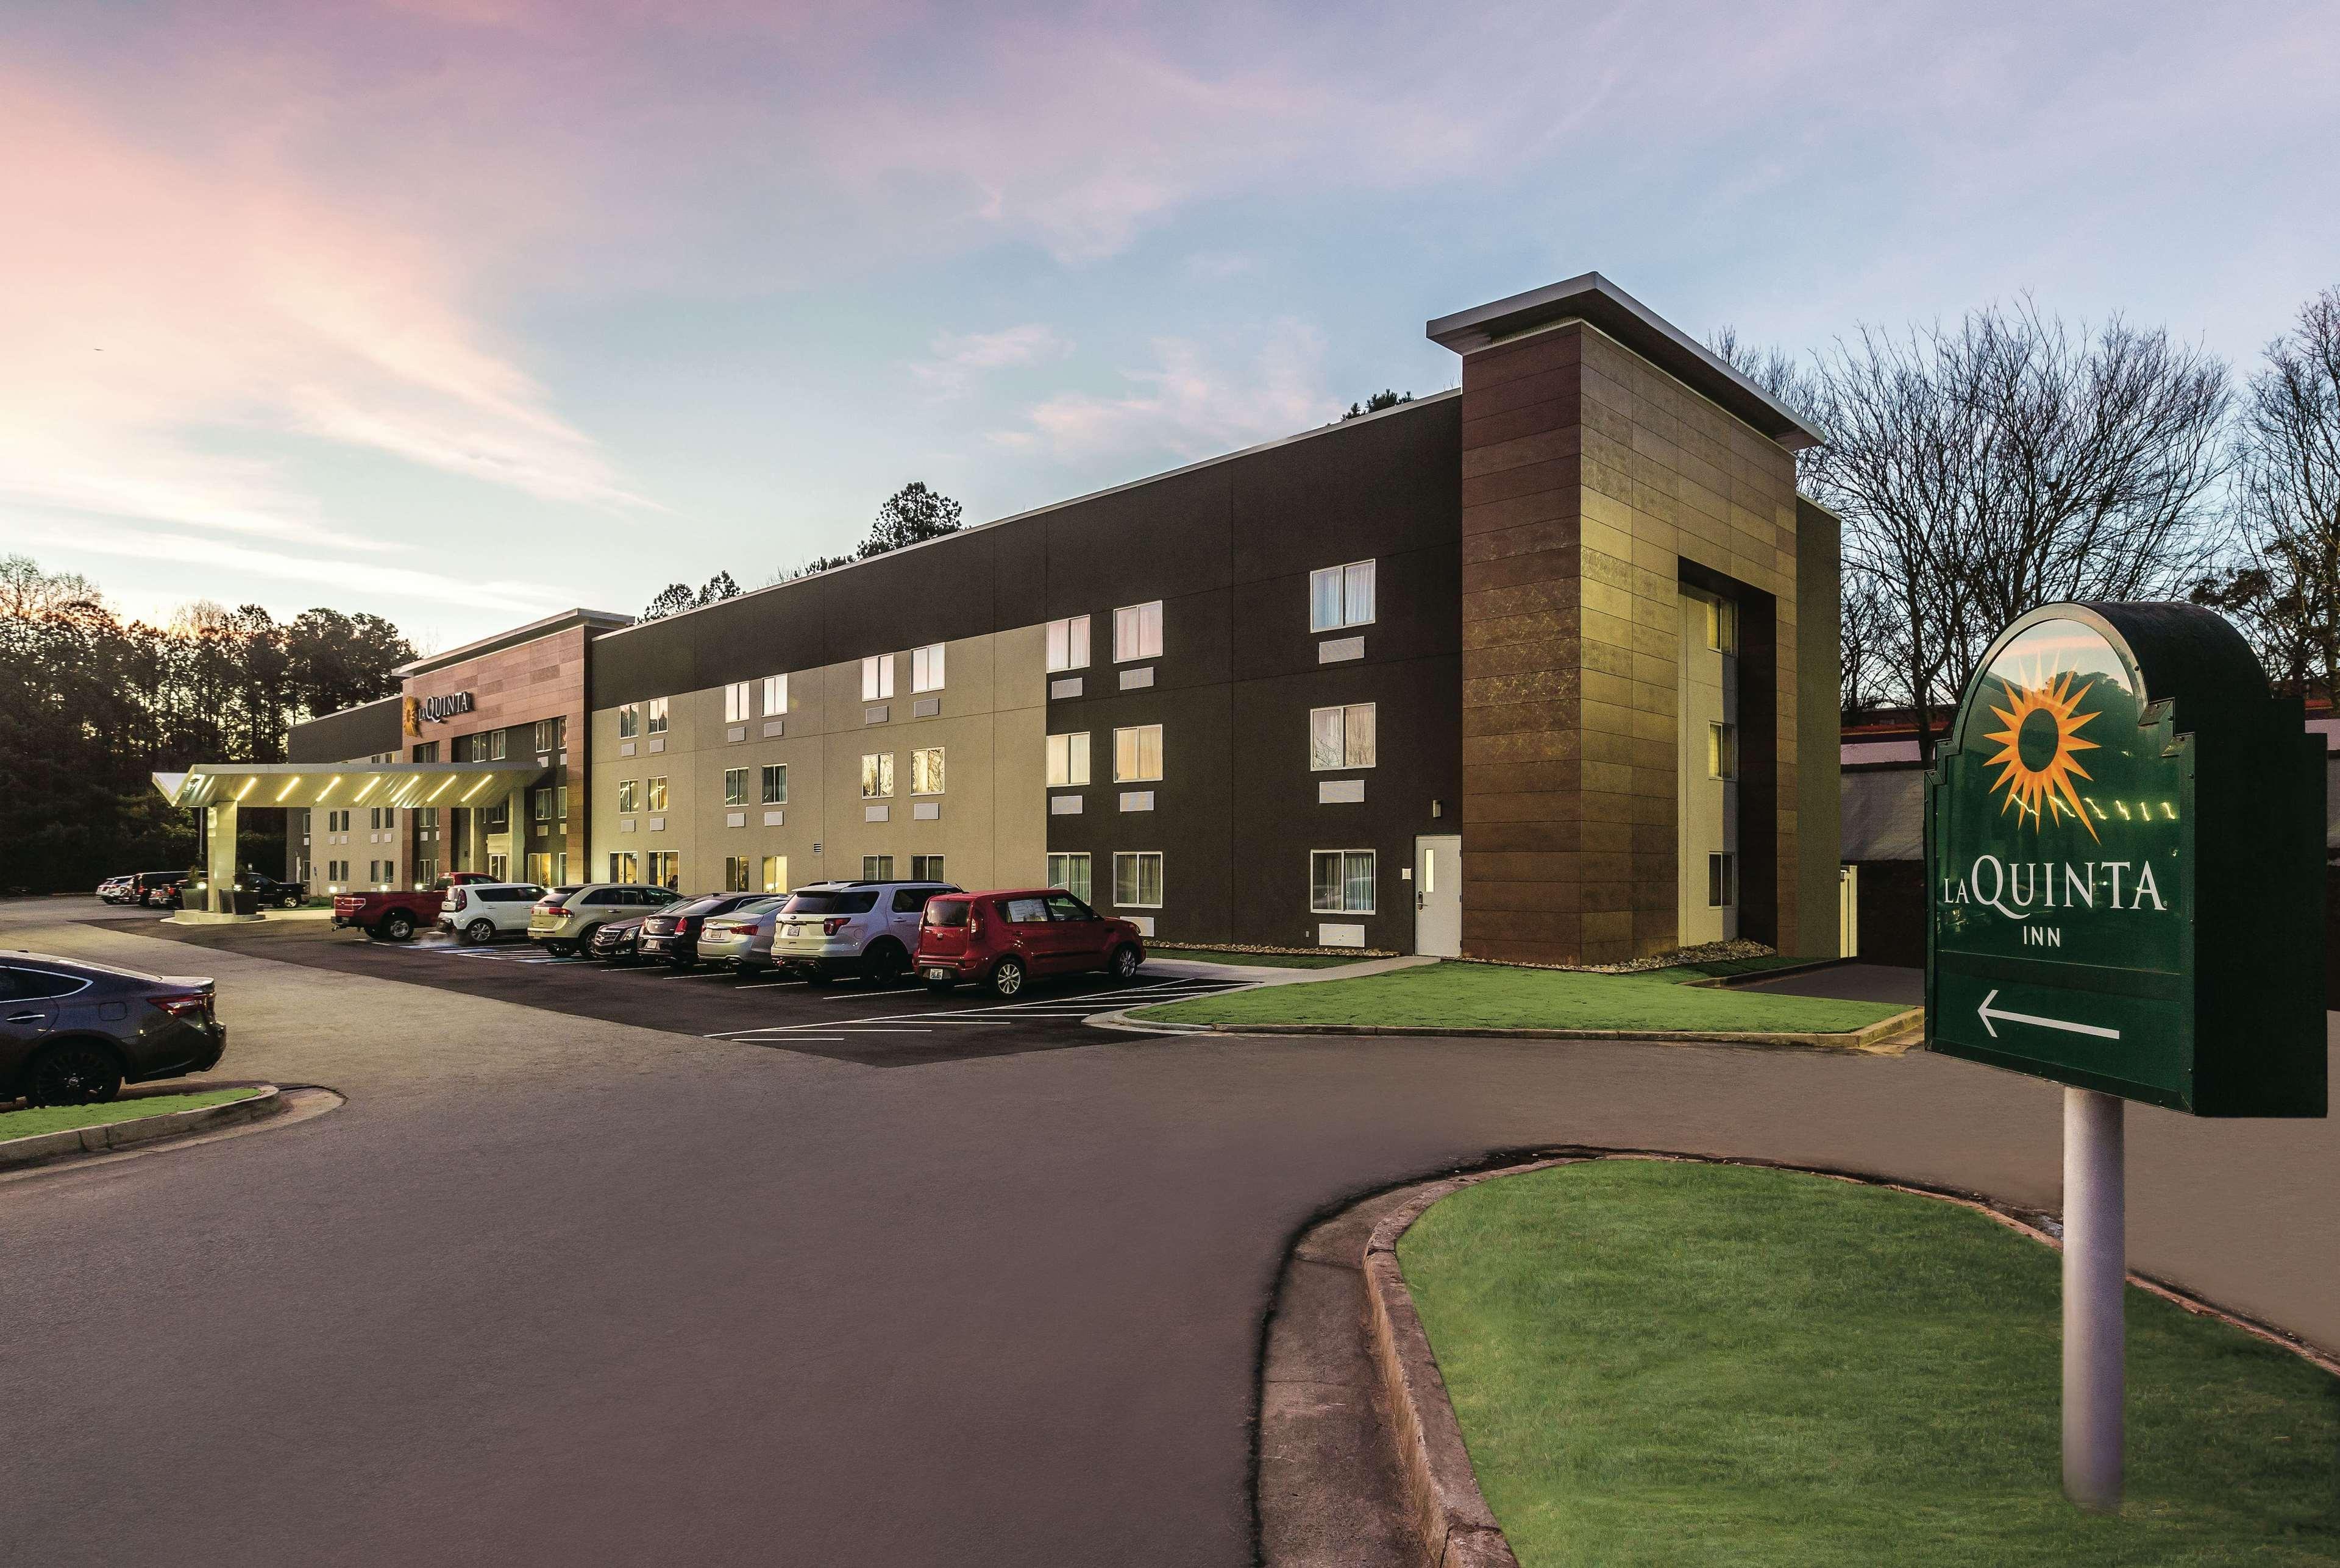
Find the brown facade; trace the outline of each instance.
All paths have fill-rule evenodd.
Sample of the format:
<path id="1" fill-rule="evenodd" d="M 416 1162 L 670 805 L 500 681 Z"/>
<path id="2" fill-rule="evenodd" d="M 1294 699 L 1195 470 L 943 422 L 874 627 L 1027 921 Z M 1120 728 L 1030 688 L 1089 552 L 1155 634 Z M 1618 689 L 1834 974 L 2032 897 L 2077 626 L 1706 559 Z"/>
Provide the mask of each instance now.
<path id="1" fill-rule="evenodd" d="M 1469 956 L 1536 962 L 1607 962 L 1661 952 L 1677 945 L 1678 642 L 1683 585 L 1731 598 L 1741 613 L 1741 933 L 1797 952 L 1797 510 L 1793 451 L 1584 319 L 1565 319 L 1510 332 L 1433 333 L 1463 353 L 1462 471 L 1464 950 Z"/>

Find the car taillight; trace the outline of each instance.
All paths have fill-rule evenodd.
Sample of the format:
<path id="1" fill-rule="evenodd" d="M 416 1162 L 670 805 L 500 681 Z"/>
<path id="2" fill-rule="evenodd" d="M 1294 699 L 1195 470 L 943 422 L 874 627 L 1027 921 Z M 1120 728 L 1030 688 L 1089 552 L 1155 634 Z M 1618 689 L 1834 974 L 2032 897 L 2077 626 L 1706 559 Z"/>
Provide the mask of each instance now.
<path id="1" fill-rule="evenodd" d="M 849 918 L 834 917 L 823 920 L 822 928 L 825 935 L 834 936 L 853 923 Z"/>
<path id="2" fill-rule="evenodd" d="M 965 930 L 967 940 L 971 942 L 979 936 L 982 929 L 982 922 L 978 912 L 970 909 L 965 923 Z"/>
<path id="3" fill-rule="evenodd" d="M 207 993 L 198 992 L 158 997 L 151 1000 L 157 1008 L 175 1018 L 185 1019 L 201 1019 L 208 1016 L 212 999 Z"/>
<path id="4" fill-rule="evenodd" d="M 467 896 L 460 886 L 450 891 L 446 895 L 446 902 L 449 909 L 459 910 L 466 907 Z"/>

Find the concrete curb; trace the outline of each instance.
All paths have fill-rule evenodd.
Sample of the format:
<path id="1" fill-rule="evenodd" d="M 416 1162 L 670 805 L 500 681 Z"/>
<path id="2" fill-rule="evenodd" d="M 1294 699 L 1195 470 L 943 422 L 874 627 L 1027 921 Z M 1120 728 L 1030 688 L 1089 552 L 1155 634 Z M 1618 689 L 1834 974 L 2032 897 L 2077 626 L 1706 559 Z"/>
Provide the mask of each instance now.
<path id="1" fill-rule="evenodd" d="M 258 1094 L 246 1099 L 188 1109 L 0 1141 L 0 1169 L 11 1169 L 84 1154 L 102 1154 L 133 1146 L 267 1118 L 284 1109 L 279 1088 L 266 1084 Z"/>
<path id="2" fill-rule="evenodd" d="M 1094 1015 L 1084 1021 L 1093 1025 L 1137 1032 L 1177 1034 L 1442 1037 L 1561 1041 L 1733 1045 L 1814 1050 L 1899 1056 L 1922 1042 L 1923 1009 L 1906 1010 L 1853 1032 L 1780 1032 L 1709 1031 L 1613 1031 L 1266 1023 L 1254 1024 L 1189 1024 L 1135 1020 L 1124 1010 Z"/>

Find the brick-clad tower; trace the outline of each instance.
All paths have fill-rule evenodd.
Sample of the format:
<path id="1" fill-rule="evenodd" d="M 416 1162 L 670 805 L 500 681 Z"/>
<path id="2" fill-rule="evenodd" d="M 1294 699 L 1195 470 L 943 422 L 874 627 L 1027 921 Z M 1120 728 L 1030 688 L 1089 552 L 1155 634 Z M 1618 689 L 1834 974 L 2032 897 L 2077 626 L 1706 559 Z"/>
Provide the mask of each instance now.
<path id="1" fill-rule="evenodd" d="M 1430 322 L 1427 335 L 1462 355 L 1462 496 L 1463 951 L 1467 956 L 1538 962 L 1610 962 L 1675 947 L 1685 880 L 1678 863 L 1679 771 L 1687 754 L 1678 704 L 1684 589 L 1730 601 L 1738 613 L 1737 909 L 1740 932 L 1794 952 L 1798 885 L 1795 450 L 1816 442 L 1817 432 L 1597 274 Z"/>

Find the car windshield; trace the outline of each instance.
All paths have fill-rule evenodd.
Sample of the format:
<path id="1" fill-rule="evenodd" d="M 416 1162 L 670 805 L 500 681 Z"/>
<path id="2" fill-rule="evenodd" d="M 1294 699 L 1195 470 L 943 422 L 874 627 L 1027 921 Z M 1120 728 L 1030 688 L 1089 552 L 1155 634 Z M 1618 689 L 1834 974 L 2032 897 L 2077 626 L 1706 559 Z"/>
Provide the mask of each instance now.
<path id="1" fill-rule="evenodd" d="M 927 903 L 923 923 L 936 927 L 961 927 L 967 923 L 970 906 L 968 901 L 958 899 L 937 898 Z"/>
<path id="2" fill-rule="evenodd" d="M 851 889 L 848 890 L 810 890 L 792 893 L 783 912 L 791 914 L 848 914 L 870 912 L 875 906 L 878 896 L 877 889 Z"/>

